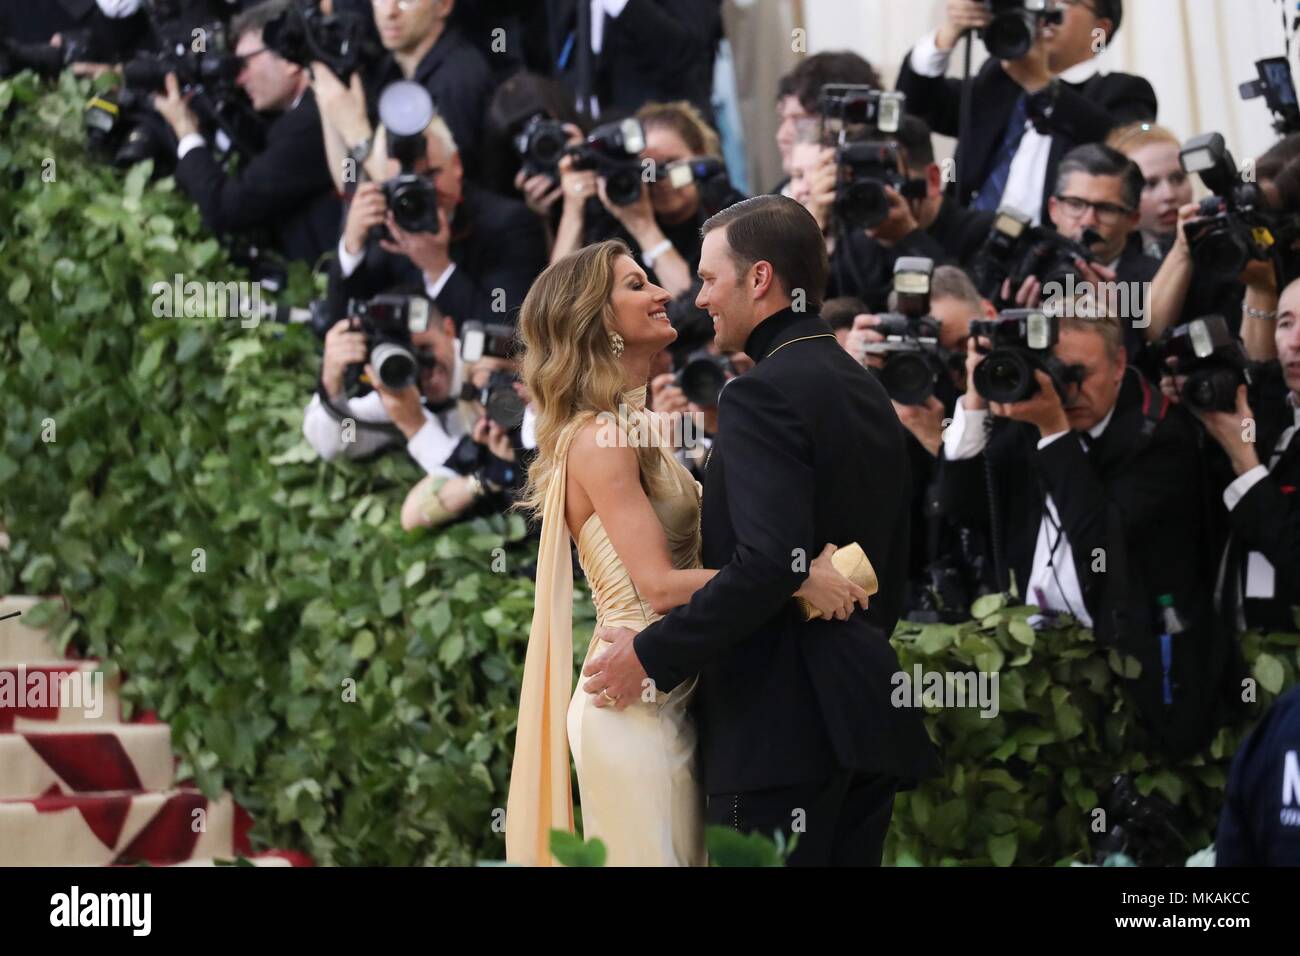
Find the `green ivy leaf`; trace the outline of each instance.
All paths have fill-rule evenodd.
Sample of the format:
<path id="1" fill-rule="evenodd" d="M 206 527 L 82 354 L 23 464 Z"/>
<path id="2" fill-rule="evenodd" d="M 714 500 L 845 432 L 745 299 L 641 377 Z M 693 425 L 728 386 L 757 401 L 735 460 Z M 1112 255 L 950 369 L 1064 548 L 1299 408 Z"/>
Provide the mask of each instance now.
<path id="1" fill-rule="evenodd" d="M 1267 653 L 1260 653 L 1255 661 L 1252 672 L 1262 688 L 1273 694 L 1277 694 L 1281 691 L 1284 680 L 1284 670 L 1280 661 L 1272 655 Z"/>
<path id="2" fill-rule="evenodd" d="M 31 288 L 31 281 L 27 273 L 21 273 L 10 282 L 7 294 L 8 301 L 13 305 L 17 306 L 25 303 Z"/>

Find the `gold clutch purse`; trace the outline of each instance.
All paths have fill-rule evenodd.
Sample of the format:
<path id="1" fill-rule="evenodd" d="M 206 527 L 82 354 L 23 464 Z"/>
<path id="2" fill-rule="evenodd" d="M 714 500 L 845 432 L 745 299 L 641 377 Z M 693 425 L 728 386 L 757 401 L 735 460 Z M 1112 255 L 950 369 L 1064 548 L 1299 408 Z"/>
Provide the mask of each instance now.
<path id="1" fill-rule="evenodd" d="M 832 565 L 843 575 L 855 584 L 862 588 L 870 595 L 875 594 L 879 589 L 878 579 L 871 563 L 858 543 L 854 542 L 836 550 L 831 557 Z M 820 619 L 823 615 L 804 598 L 797 598 L 806 620 Z"/>

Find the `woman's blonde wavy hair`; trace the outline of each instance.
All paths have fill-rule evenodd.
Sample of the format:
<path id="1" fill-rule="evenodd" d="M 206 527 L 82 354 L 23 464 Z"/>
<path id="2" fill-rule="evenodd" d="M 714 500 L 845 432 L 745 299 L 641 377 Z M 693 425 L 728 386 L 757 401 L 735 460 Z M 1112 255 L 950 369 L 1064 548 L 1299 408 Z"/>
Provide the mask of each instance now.
<path id="1" fill-rule="evenodd" d="M 534 282 L 522 305 L 518 326 L 523 348 L 523 378 L 537 415 L 536 430 L 538 454 L 530 468 L 527 483 L 514 506 L 538 519 L 553 474 L 559 465 L 558 445 L 565 428 L 578 417 L 613 416 L 602 420 L 625 423 L 630 416 L 619 414 L 625 388 L 623 368 L 609 343 L 614 317 L 612 302 L 616 259 L 631 255 L 629 248 L 618 239 L 588 245 L 551 264 Z M 664 483 L 663 459 L 653 442 L 631 442 L 638 456 L 642 486 L 651 497 Z"/>

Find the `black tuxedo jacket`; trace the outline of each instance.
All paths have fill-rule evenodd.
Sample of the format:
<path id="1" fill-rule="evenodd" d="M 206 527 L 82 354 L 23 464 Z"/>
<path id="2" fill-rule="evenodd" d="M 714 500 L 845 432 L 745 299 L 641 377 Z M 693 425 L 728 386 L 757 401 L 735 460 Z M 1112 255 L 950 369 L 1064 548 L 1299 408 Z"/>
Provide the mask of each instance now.
<path id="1" fill-rule="evenodd" d="M 753 333 L 745 349 L 759 364 L 727 385 L 720 400 L 718 436 L 707 466 L 703 500 L 703 565 L 720 572 L 686 604 L 635 637 L 636 653 L 658 689 L 668 691 L 698 673 L 697 704 L 705 785 L 709 793 L 741 792 L 824 779 L 841 768 L 913 780 L 932 773 L 937 762 L 918 711 L 890 706 L 891 679 L 900 669 L 889 639 L 901 609 L 906 587 L 909 480 L 903 430 L 882 387 L 837 344 L 829 326 L 819 318 L 787 310 L 769 317 Z M 881 588 L 866 611 L 858 610 L 846 621 L 805 621 L 791 597 L 807 574 L 799 556 L 814 557 L 829 543 L 844 545 L 857 540 L 875 566 Z"/>
<path id="2" fill-rule="evenodd" d="M 630 0 L 618 18 L 604 18 L 601 54 L 593 55 L 591 92 L 598 98 L 603 118 L 630 115 L 647 102 L 666 102 L 686 98 L 712 119 L 711 93 L 716 46 L 722 35 L 721 0 Z M 576 88 L 577 52 L 570 47 L 570 37 L 577 29 L 576 0 L 548 0 L 536 6 L 531 32 L 548 38 L 543 62 L 534 67 Z M 545 18 L 544 33 L 536 21 Z"/>
<path id="3" fill-rule="evenodd" d="M 454 319 L 457 329 L 467 320 L 510 324 L 531 284 L 547 263 L 546 239 L 540 219 L 518 200 L 503 197 L 467 181 L 463 185 L 463 197 L 452 218 L 449 254 L 456 267 L 435 301 L 440 311 Z M 420 271 L 405 257 L 395 256 L 372 244 L 362 262 L 346 280 L 339 276 L 336 265 L 331 276 L 338 290 L 336 301 L 366 298 L 392 290 L 423 291 L 424 285 Z M 504 299 L 497 295 L 498 288 L 504 291 Z"/>
<path id="4" fill-rule="evenodd" d="M 1059 99 L 1050 119 L 1037 120 L 1040 130 L 1052 137 L 1041 213 L 1045 218 L 1047 198 L 1054 193 L 1057 166 L 1065 153 L 1075 146 L 1103 141 L 1112 129 L 1130 122 L 1156 119 L 1158 104 L 1154 90 L 1145 78 L 1122 73 L 1097 74 L 1081 84 L 1060 83 Z M 994 166 L 1000 144 L 1022 88 L 1003 69 L 999 60 L 989 59 L 974 78 L 972 118 L 969 142 L 961 143 L 957 153 L 958 179 L 968 194 L 956 197 L 964 207 L 977 195 Z M 910 53 L 905 58 L 895 87 L 907 96 L 907 109 L 925 120 L 934 132 L 953 137 L 959 136 L 962 81 L 956 79 L 923 77 L 911 69 Z"/>
<path id="5" fill-rule="evenodd" d="M 1070 546 L 1081 591 L 1099 643 L 1138 658 L 1143 671 L 1131 687 L 1149 730 L 1169 752 L 1189 752 L 1206 741 L 1222 715 L 1220 694 L 1235 664 L 1231 638 L 1215 621 L 1209 599 L 1218 550 L 1206 517 L 1210 505 L 1204 455 L 1194 420 L 1180 407 L 1173 407 L 1155 425 L 1159 412 L 1144 413 L 1162 398 L 1152 385 L 1144 388 L 1139 372 L 1128 369 L 1110 424 L 1087 452 L 1075 433 L 1063 436 L 1039 451 L 1039 430 L 1033 425 L 997 418 L 985 453 L 970 460 L 940 462 L 940 508 L 954 522 L 986 529 L 990 526 L 984 456 L 988 456 L 999 507 L 999 526 L 1009 568 L 1026 603 L 1034 603 L 1026 593 L 1046 496 L 1050 492 Z M 1169 593 L 1188 631 L 1176 636 L 1171 670 L 1174 704 L 1163 705 L 1158 596 Z"/>
<path id="6" fill-rule="evenodd" d="M 314 263 L 321 254 L 335 247 L 341 225 L 341 208 L 329 173 L 317 105 L 309 88 L 297 106 L 278 116 L 268 127 L 264 149 L 245 164 L 236 175 L 228 175 L 207 147 L 191 149 L 177 165 L 175 177 L 179 186 L 198 206 L 205 225 L 215 233 L 224 234 L 260 229 L 269 231 L 277 248 L 288 258 Z"/>
<path id="7" fill-rule="evenodd" d="M 1292 632 L 1296 626 L 1293 608 L 1300 605 L 1300 498 L 1300 438 L 1293 437 L 1271 472 L 1248 491 L 1227 516 L 1230 537 L 1228 548 L 1228 579 L 1220 600 L 1226 624 L 1234 624 L 1237 599 L 1236 581 L 1242 581 L 1242 595 L 1249 552 L 1261 552 L 1274 568 L 1274 598 L 1244 598 L 1243 615 L 1248 626 Z M 1286 389 L 1278 363 L 1272 362 L 1260 369 L 1260 379 L 1250 398 L 1258 421 L 1257 447 L 1261 463 L 1267 467 L 1281 434 L 1294 424 L 1294 410 L 1285 400 Z"/>

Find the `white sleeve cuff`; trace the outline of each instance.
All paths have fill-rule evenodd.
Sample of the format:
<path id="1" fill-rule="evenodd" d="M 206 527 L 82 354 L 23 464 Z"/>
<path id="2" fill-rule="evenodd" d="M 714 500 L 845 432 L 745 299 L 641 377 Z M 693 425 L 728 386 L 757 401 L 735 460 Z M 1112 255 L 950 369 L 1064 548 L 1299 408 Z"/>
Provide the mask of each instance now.
<path id="1" fill-rule="evenodd" d="M 456 264 L 452 261 L 435 282 L 431 282 L 426 275 L 425 280 L 425 287 L 426 293 L 430 299 L 436 300 L 456 268 Z M 459 320 L 463 317 L 457 317 Z"/>
<path id="2" fill-rule="evenodd" d="M 200 133 L 189 133 L 180 139 L 177 150 L 178 159 L 184 159 L 187 154 L 195 148 L 204 147 L 208 144 Z"/>
<path id="3" fill-rule="evenodd" d="M 939 50 L 936 41 L 937 33 L 925 35 L 915 46 L 909 56 L 909 61 L 912 71 L 921 76 L 935 78 L 943 77 L 947 71 L 950 56 L 950 52 Z"/>
<path id="4" fill-rule="evenodd" d="M 985 422 L 989 413 L 987 409 L 971 410 L 965 408 L 963 401 L 958 399 L 953 420 L 943 432 L 943 446 L 944 458 L 951 461 L 967 460 L 975 457 L 983 451 L 986 444 Z"/>
<path id="5" fill-rule="evenodd" d="M 1037 444 L 1037 449 L 1041 451 L 1064 435 L 1069 434 L 1069 430 L 1065 430 L 1040 438 Z"/>
<path id="6" fill-rule="evenodd" d="M 417 433 L 407 441 L 407 451 L 428 474 L 440 473 L 449 458 L 459 442 L 458 438 L 450 436 L 444 429 L 439 421 L 426 409 L 426 422 Z"/>
<path id="7" fill-rule="evenodd" d="M 1267 477 L 1269 473 L 1267 467 L 1261 464 L 1249 470 L 1236 478 L 1226 487 L 1223 493 L 1224 502 L 1228 511 L 1232 511 L 1244 496 L 1261 480 Z"/>
<path id="8" fill-rule="evenodd" d="M 354 255 L 346 249 L 345 239 L 340 237 L 337 253 L 340 272 L 343 278 L 349 278 L 365 258 L 366 248 L 363 244 L 361 251 Z"/>
<path id="9" fill-rule="evenodd" d="M 602 0 L 602 5 L 606 13 L 612 18 L 618 18 L 626 7 L 629 0 Z"/>

